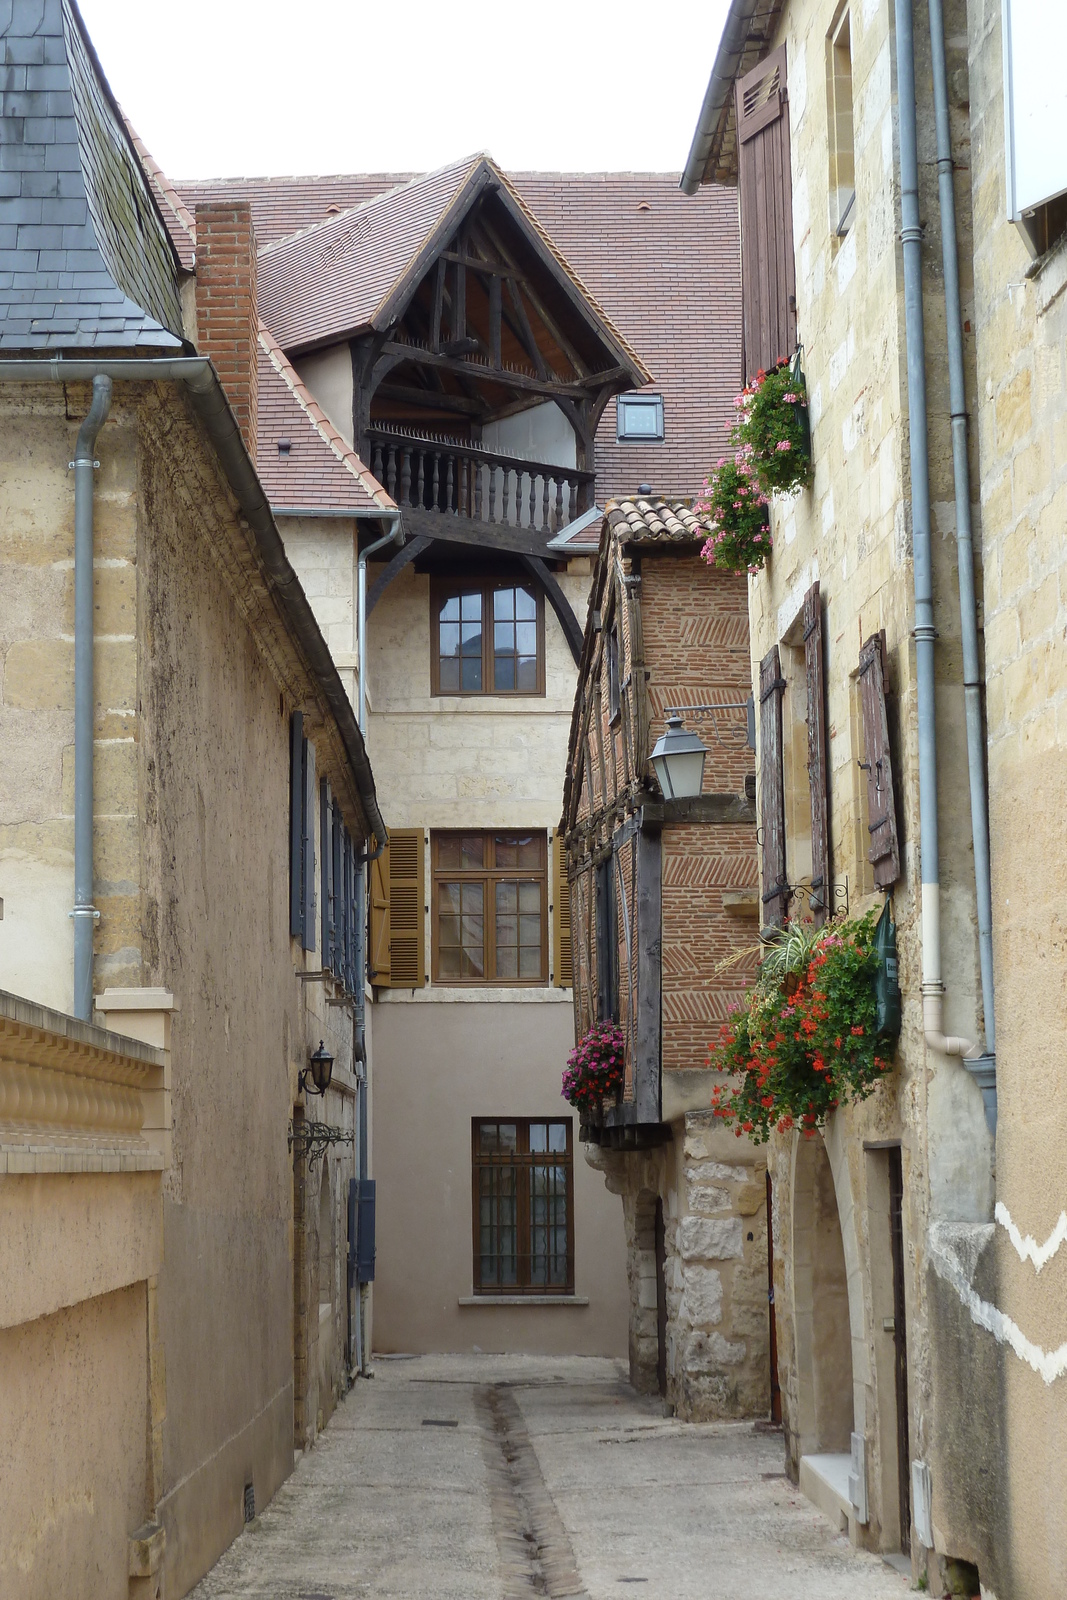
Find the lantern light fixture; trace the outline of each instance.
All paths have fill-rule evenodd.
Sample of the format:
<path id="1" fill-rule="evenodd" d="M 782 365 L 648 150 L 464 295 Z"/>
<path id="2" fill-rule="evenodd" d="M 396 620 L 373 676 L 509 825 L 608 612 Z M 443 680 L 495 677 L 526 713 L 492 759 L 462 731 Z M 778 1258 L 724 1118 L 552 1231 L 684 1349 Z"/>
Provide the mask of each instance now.
<path id="1" fill-rule="evenodd" d="M 685 730 L 682 715 L 675 713 L 669 716 L 666 727 L 652 750 L 651 760 L 665 800 L 692 798 L 701 795 L 707 748 L 697 734 Z"/>
<path id="2" fill-rule="evenodd" d="M 324 1096 L 332 1080 L 333 1057 L 321 1039 L 316 1049 L 310 1053 L 308 1067 L 301 1071 L 298 1078 L 298 1087 L 300 1091 Z"/>

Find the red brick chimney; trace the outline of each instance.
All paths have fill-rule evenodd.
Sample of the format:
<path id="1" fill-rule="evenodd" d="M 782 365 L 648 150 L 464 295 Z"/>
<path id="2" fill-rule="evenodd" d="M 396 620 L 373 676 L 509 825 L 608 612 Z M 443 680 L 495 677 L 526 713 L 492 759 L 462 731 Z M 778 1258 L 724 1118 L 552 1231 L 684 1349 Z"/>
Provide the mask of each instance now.
<path id="1" fill-rule="evenodd" d="M 256 456 L 258 384 L 258 348 L 256 290 L 256 248 L 251 209 L 247 203 L 196 205 L 196 309 L 199 352 L 212 360 L 254 463 Z"/>

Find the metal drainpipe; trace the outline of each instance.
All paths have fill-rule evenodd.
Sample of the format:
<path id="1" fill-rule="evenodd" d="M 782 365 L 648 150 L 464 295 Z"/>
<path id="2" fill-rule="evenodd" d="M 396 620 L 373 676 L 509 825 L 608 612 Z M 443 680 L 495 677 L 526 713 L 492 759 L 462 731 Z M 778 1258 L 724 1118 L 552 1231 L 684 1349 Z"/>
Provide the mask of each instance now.
<path id="1" fill-rule="evenodd" d="M 111 377 L 94 375 L 91 407 L 79 428 L 73 462 L 75 501 L 75 764 L 74 787 L 74 907 L 70 914 L 74 923 L 74 1016 L 91 1022 L 93 1005 L 92 963 L 94 927 L 99 914 L 94 905 L 94 481 L 96 439 L 110 411 L 112 388 Z"/>
<path id="2" fill-rule="evenodd" d="M 359 1078 L 357 1098 L 358 1136 L 356 1179 L 361 1180 L 367 1172 L 369 1147 L 367 1117 L 366 1005 L 367 865 L 382 856 L 387 840 L 378 840 L 376 850 L 362 857 L 357 880 L 356 926 L 358 943 L 356 968 L 357 984 L 355 1024 L 357 1036 L 363 1048 L 363 1071 Z M 401 514 L 397 512 L 390 532 L 369 545 L 357 557 L 357 581 L 358 725 L 361 736 L 366 739 L 366 679 L 367 661 L 366 638 L 366 570 L 369 557 L 393 543 L 402 544 L 403 532 Z M 363 1348 L 364 1322 L 364 1288 L 359 1284 L 355 1307 L 355 1367 L 359 1372 L 365 1369 L 366 1353 Z"/>
<path id="3" fill-rule="evenodd" d="M 933 600 L 921 244 L 923 233 L 919 216 L 917 134 L 912 0 L 895 0 L 900 146 L 900 164 L 912 517 L 919 767 L 923 1018 L 927 1046 L 944 1054 L 975 1058 L 982 1052 L 971 1040 L 944 1034 L 941 954 L 934 657 L 935 630 Z"/>
<path id="4" fill-rule="evenodd" d="M 942 0 L 928 0 L 931 44 L 950 389 L 950 403 L 967 748 L 986 1053 L 966 1063 L 982 1090 L 988 1126 L 995 1135 L 997 1110 L 996 1087 L 994 990 L 989 830 L 971 511 L 959 266 Z"/>

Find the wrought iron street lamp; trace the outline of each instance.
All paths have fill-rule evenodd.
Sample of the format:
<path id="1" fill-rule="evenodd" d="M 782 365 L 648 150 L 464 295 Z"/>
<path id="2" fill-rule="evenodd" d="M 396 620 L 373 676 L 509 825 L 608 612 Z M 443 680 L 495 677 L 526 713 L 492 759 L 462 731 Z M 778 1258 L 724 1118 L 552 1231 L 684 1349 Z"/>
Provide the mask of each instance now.
<path id="1" fill-rule="evenodd" d="M 308 1067 L 299 1072 L 298 1086 L 301 1091 L 324 1095 L 329 1087 L 332 1079 L 333 1056 L 326 1049 L 324 1043 L 321 1039 L 318 1046 L 310 1055 Z"/>
<path id="2" fill-rule="evenodd" d="M 665 799 L 670 800 L 695 797 L 701 794 L 707 748 L 696 734 L 685 730 L 681 715 L 675 713 L 668 717 L 666 729 L 652 750 L 651 761 Z"/>

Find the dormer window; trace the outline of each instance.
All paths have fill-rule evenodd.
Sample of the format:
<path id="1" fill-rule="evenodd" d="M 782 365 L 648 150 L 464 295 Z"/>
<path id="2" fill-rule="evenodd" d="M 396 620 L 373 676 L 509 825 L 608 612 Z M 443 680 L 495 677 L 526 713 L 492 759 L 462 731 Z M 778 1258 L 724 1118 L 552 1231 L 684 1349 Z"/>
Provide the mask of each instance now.
<path id="1" fill-rule="evenodd" d="M 617 439 L 621 441 L 629 440 L 658 441 L 664 439 L 664 418 L 663 399 L 661 395 L 639 393 L 619 396 L 617 403 Z"/>

